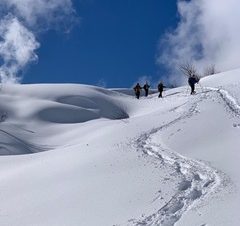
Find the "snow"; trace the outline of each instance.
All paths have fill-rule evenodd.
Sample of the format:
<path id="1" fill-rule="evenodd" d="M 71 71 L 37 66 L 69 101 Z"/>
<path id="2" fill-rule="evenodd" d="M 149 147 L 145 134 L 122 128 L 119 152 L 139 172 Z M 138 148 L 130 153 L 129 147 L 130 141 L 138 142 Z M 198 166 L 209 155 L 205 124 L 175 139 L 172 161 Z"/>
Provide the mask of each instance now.
<path id="1" fill-rule="evenodd" d="M 148 97 L 142 97 L 138 101 L 132 94 L 132 89 L 106 89 L 92 86 L 68 84 L 3 85 L 0 94 L 0 207 L 0 225 L 28 226 L 37 225 L 81 225 L 86 226 L 137 225 L 190 226 L 194 225 L 203 226 L 217 225 L 222 226 L 240 226 L 240 217 L 238 213 L 240 206 L 239 148 L 240 122 L 240 80 L 238 76 L 240 69 L 203 78 L 197 86 L 197 94 L 190 96 L 188 87 L 181 87 L 165 91 L 162 100 L 154 90 Z"/>

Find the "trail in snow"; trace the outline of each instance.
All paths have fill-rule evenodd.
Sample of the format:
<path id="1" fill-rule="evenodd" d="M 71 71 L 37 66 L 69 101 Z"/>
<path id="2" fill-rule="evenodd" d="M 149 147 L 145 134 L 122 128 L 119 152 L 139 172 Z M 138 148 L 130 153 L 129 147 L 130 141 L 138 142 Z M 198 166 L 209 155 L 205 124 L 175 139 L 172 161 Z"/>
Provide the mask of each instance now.
<path id="1" fill-rule="evenodd" d="M 157 134 L 179 122 L 188 118 L 189 118 L 198 113 L 198 103 L 207 97 L 206 93 L 217 92 L 224 101 L 231 111 L 240 116 L 240 107 L 234 98 L 230 96 L 227 91 L 220 89 L 208 88 L 207 90 L 191 99 L 190 103 L 186 102 L 171 109 L 171 113 L 180 109 L 184 109 L 184 112 L 173 120 L 161 126 L 143 134 L 134 141 L 134 146 L 140 151 L 158 160 L 161 165 L 171 167 L 175 170 L 176 176 L 181 178 L 181 182 L 176 193 L 167 203 L 154 213 L 143 219 L 130 221 L 129 224 L 138 226 L 141 225 L 149 225 L 147 226 L 155 225 L 172 226 L 178 221 L 187 210 L 195 204 L 197 200 L 201 200 L 207 196 L 215 192 L 225 178 L 223 174 L 217 170 L 211 167 L 207 163 L 187 158 L 169 149 L 163 145 L 153 141 L 153 137 Z M 50 147 L 35 145 L 28 142 L 20 138 L 8 129 L 2 128 L 0 132 L 2 134 L 14 143 L 15 146 L 23 146 L 24 149 L 28 149 L 30 153 L 42 151 L 51 149 Z M 168 96 L 179 94 L 179 92 L 170 94 Z M 121 120 L 125 122 L 126 118 Z"/>
<path id="2" fill-rule="evenodd" d="M 173 226 L 190 207 L 194 204 L 196 200 L 201 200 L 208 195 L 215 192 L 221 185 L 225 184 L 224 181 L 228 180 L 224 174 L 204 163 L 203 162 L 187 158 L 177 153 L 172 151 L 160 144 L 152 141 L 153 136 L 158 133 L 182 120 L 192 117 L 194 114 L 198 113 L 197 107 L 199 102 L 205 100 L 207 92 L 216 91 L 220 94 L 221 97 L 230 109 L 235 113 L 239 114 L 240 108 L 235 101 L 227 92 L 227 91 L 215 89 L 209 89 L 203 92 L 200 97 L 190 104 L 190 108 L 187 108 L 181 116 L 162 126 L 144 134 L 134 141 L 134 144 L 137 150 L 142 152 L 159 160 L 162 166 L 166 165 L 175 168 L 176 176 L 181 177 L 181 182 L 179 185 L 177 193 L 162 207 L 158 211 L 147 217 L 141 220 L 131 220 L 130 224 L 137 226 L 143 225 L 150 226 L 158 225 L 167 226 Z M 171 110 L 174 111 L 178 108 L 185 106 L 188 103 L 185 103 Z"/>
<path id="3" fill-rule="evenodd" d="M 229 92 L 223 89 L 211 88 L 206 88 L 214 92 L 217 92 L 220 96 L 221 98 L 232 112 L 239 116 L 240 116 L 240 107 L 236 100 L 229 94 Z"/>

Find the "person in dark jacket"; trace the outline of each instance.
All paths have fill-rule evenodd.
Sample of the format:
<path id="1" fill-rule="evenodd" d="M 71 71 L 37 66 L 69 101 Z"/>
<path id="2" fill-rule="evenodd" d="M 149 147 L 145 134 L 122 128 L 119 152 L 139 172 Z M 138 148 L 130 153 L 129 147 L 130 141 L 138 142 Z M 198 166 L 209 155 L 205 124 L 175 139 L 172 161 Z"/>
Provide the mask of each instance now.
<path id="1" fill-rule="evenodd" d="M 159 99 L 161 97 L 162 99 L 162 94 L 163 90 L 165 87 L 161 81 L 158 85 L 159 97 L 158 95 Z"/>
<path id="2" fill-rule="evenodd" d="M 139 99 L 141 90 L 142 88 L 138 82 L 137 85 L 133 88 L 135 92 L 136 98 Z"/>
<path id="3" fill-rule="evenodd" d="M 191 88 L 191 93 L 190 94 L 192 95 L 196 93 L 195 90 L 195 84 L 199 82 L 199 78 L 195 75 L 193 75 L 189 77 L 188 82 L 188 83 Z"/>
<path id="4" fill-rule="evenodd" d="M 144 86 L 143 85 L 143 89 L 145 90 L 145 95 L 147 98 L 149 91 L 150 85 L 146 82 Z"/>

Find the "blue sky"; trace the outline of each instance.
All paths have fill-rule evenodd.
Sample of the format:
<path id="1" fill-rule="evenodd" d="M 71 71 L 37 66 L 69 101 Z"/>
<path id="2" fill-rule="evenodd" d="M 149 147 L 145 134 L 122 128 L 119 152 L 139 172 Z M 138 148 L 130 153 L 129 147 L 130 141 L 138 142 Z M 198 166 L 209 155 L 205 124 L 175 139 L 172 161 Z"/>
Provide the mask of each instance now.
<path id="1" fill-rule="evenodd" d="M 156 56 L 160 37 L 171 27 L 176 27 L 177 21 L 177 17 L 176 0 L 95 0 L 77 0 L 73 2 L 77 15 L 80 19 L 80 23 L 73 28 L 71 32 L 67 34 L 60 29 L 56 30 L 50 30 L 41 34 L 36 40 L 42 45 L 37 49 L 38 61 L 33 63 L 28 66 L 23 78 L 23 83 L 78 83 L 98 85 L 104 85 L 108 87 L 129 87 L 142 76 L 151 76 L 153 80 L 157 80 L 165 73 L 162 68 L 156 65 Z"/>
<path id="2" fill-rule="evenodd" d="M 97 85 L 104 85 L 108 87 L 130 87 L 141 78 L 148 76 L 153 84 L 162 79 L 166 84 L 181 85 L 186 83 L 186 79 L 179 71 L 178 65 L 187 62 L 193 63 L 201 76 L 209 65 L 215 65 L 216 71 L 224 71 L 239 68 L 239 55 L 240 51 L 239 38 L 240 34 L 239 23 L 235 23 L 240 19 L 239 12 L 240 0 L 222 1 L 220 5 L 218 0 L 100 0 L 0 0 L 0 82 L 44 83 L 79 83 Z M 162 46 L 158 47 L 161 39 Z M 76 18 L 80 20 L 76 25 Z"/>

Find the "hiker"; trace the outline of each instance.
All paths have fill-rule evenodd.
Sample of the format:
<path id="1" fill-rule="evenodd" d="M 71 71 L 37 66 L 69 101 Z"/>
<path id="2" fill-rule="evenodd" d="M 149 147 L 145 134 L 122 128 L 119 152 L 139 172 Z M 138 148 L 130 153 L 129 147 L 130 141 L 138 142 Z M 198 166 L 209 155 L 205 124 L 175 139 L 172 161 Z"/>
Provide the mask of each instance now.
<path id="1" fill-rule="evenodd" d="M 192 95 L 196 93 L 195 90 L 195 84 L 199 82 L 199 78 L 195 75 L 193 75 L 189 77 L 188 82 L 188 83 L 191 88 L 191 93 L 190 94 Z"/>
<path id="2" fill-rule="evenodd" d="M 143 85 L 143 89 L 145 90 L 145 95 L 147 98 L 149 91 L 150 85 L 146 82 L 144 86 Z"/>
<path id="3" fill-rule="evenodd" d="M 142 88 L 138 82 L 137 85 L 133 88 L 135 92 L 136 98 L 139 99 L 141 90 Z"/>
<path id="4" fill-rule="evenodd" d="M 165 87 L 161 81 L 158 85 L 159 96 L 157 97 L 160 98 L 161 97 L 162 99 L 162 94 L 163 90 Z"/>

